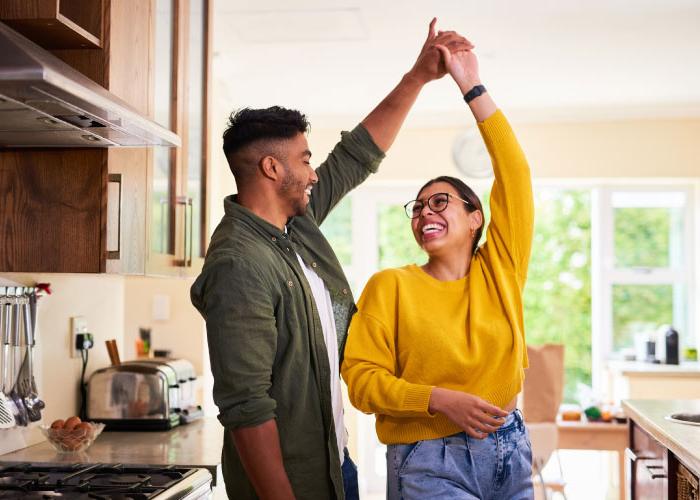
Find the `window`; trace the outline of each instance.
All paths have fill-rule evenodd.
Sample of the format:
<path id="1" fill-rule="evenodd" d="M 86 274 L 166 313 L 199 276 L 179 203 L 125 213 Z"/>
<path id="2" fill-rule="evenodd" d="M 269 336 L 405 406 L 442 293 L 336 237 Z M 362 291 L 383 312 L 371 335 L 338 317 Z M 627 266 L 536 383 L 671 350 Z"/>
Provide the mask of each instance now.
<path id="1" fill-rule="evenodd" d="M 608 186 L 594 190 L 598 214 L 593 248 L 596 253 L 592 273 L 594 280 L 593 309 L 594 331 L 600 332 L 593 359 L 596 376 L 608 357 L 625 349 L 640 351 L 639 346 L 655 334 L 661 325 L 672 325 L 679 331 L 681 346 L 694 345 L 692 307 L 693 274 L 692 243 L 692 189 L 685 187 L 636 188 Z M 594 378 L 595 385 L 599 387 L 600 381 Z"/>
<path id="2" fill-rule="evenodd" d="M 535 229 L 524 299 L 524 319 L 528 344 L 560 343 L 565 346 L 565 401 L 573 401 L 578 383 L 591 384 L 591 201 L 590 190 L 570 189 L 555 187 L 540 187 L 535 189 Z"/>

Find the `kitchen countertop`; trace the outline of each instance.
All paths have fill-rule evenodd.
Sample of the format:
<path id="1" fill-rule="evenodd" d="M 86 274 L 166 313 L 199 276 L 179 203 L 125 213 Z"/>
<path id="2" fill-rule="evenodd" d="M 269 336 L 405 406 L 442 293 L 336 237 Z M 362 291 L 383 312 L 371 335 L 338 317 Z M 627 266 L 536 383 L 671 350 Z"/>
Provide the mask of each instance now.
<path id="1" fill-rule="evenodd" d="M 700 473 L 700 426 L 672 422 L 665 419 L 667 415 L 680 412 L 695 413 L 700 413 L 700 400 L 626 400 L 622 403 L 626 414 L 660 443 L 667 448 L 682 462 L 696 473 Z"/>
<path id="2" fill-rule="evenodd" d="M 610 370 L 622 373 L 624 375 L 647 376 L 688 377 L 700 377 L 700 363 L 696 362 L 684 362 L 679 365 L 659 364 L 649 363 L 638 361 L 630 361 L 612 360 L 607 363 Z"/>
<path id="3" fill-rule="evenodd" d="M 165 465 L 175 464 L 183 466 L 203 467 L 210 471 L 215 485 L 217 474 L 217 470 L 220 464 L 223 440 L 223 427 L 215 417 L 206 417 L 188 424 L 178 426 L 168 431 L 149 432 L 103 432 L 86 451 L 79 453 L 57 453 L 51 444 L 47 441 L 0 456 L 0 462 L 98 463 L 111 463 Z"/>

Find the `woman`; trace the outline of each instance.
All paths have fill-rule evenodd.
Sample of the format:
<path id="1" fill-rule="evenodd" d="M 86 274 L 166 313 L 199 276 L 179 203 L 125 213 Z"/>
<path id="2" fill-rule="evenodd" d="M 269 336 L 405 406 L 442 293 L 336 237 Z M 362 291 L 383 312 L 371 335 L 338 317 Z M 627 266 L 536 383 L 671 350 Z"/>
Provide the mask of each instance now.
<path id="1" fill-rule="evenodd" d="M 352 403 L 362 411 L 375 414 L 379 440 L 388 445 L 387 462 L 388 475 L 387 496 L 391 499 L 447 498 L 454 499 L 532 499 L 531 448 L 521 413 L 515 407 L 516 396 L 521 389 L 527 360 L 523 326 L 522 293 L 526 278 L 533 228 L 533 202 L 528 164 L 506 119 L 483 88 L 479 79 L 477 59 L 472 51 L 451 54 L 444 47 L 436 46 L 476 119 L 493 162 L 495 178 L 491 194 L 491 217 L 485 245 L 477 247 L 484 223 L 480 201 L 473 191 L 458 179 L 443 176 L 429 181 L 406 207 L 416 241 L 428 255 L 428 264 L 381 271 L 371 278 L 362 294 L 349 331 L 342 371 Z"/>

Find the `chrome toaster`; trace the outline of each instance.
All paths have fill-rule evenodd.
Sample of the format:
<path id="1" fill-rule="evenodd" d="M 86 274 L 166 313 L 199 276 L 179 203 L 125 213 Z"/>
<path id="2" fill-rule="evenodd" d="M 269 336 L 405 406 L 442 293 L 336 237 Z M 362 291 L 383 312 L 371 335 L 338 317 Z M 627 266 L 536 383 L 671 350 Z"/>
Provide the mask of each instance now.
<path id="1" fill-rule="evenodd" d="M 125 362 L 97 370 L 90 377 L 87 384 L 87 403 L 86 408 L 87 418 L 92 421 L 105 423 L 109 430 L 166 430 L 180 424 L 194 420 L 202 415 L 201 407 L 195 405 L 194 399 L 196 379 L 193 366 L 190 362 L 181 359 L 149 358 Z"/>

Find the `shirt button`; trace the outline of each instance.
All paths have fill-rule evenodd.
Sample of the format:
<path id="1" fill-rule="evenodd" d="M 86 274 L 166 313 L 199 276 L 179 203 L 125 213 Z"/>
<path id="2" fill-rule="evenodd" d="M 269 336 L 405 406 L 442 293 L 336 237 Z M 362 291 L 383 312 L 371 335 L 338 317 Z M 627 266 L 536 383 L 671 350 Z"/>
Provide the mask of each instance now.
<path id="1" fill-rule="evenodd" d="M 277 238 L 273 236 L 271 239 L 274 243 L 275 242 L 277 241 Z"/>
<path id="2" fill-rule="evenodd" d="M 345 296 L 346 295 L 349 293 L 348 288 L 347 290 L 346 288 L 342 290 L 342 292 Z"/>
<path id="3" fill-rule="evenodd" d="M 291 280 L 287 282 L 287 283 L 289 287 L 293 287 L 293 283 Z"/>
<path id="4" fill-rule="evenodd" d="M 318 267 L 317 266 L 317 263 L 316 262 L 312 262 L 311 266 L 314 268 Z"/>
<path id="5" fill-rule="evenodd" d="M 288 252 L 291 251 L 291 250 L 288 246 L 286 249 Z"/>

